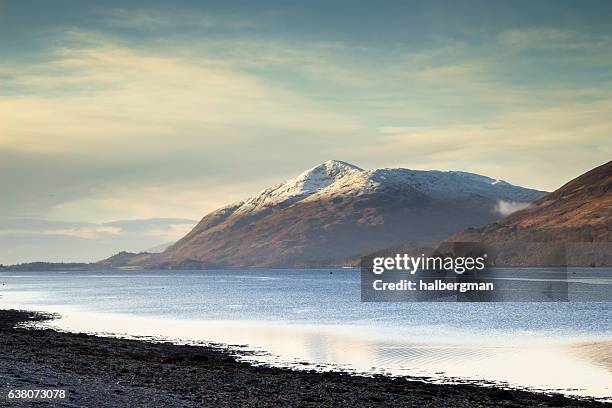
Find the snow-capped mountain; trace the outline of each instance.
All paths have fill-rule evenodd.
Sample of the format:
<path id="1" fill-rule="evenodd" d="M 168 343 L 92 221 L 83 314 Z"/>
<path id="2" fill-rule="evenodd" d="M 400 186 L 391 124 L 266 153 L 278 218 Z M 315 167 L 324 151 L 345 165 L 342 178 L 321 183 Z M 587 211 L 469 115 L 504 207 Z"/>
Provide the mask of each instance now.
<path id="1" fill-rule="evenodd" d="M 159 266 L 303 266 L 321 264 L 336 264 L 346 259 L 352 259 L 366 252 L 399 244 L 430 241 L 471 226 L 483 225 L 500 217 L 496 210 L 500 201 L 527 203 L 543 196 L 545 192 L 524 188 L 477 174 L 455 171 L 421 171 L 405 169 L 386 169 L 366 170 L 342 161 L 330 160 L 308 170 L 294 178 L 265 190 L 241 202 L 235 203 L 208 214 L 190 233 L 162 253 L 156 260 Z"/>
<path id="2" fill-rule="evenodd" d="M 340 161 L 334 160 L 330 160 L 322 164 L 307 170 L 295 178 L 288 181 L 266 189 L 254 196 L 244 201 L 231 206 L 238 206 L 235 211 L 238 214 L 244 214 L 253 213 L 268 208 L 280 205 L 287 205 L 316 193 L 334 184 L 343 178 L 363 173 L 363 170 L 353 165 Z"/>
<path id="3" fill-rule="evenodd" d="M 364 170 L 354 165 L 338 160 L 329 160 L 304 172 L 295 178 L 266 189 L 244 201 L 230 205 L 226 209 L 232 208 L 234 214 L 253 214 L 259 211 L 278 206 L 286 206 L 303 199 L 316 200 L 338 195 L 357 195 L 372 194 L 378 191 L 391 188 L 400 190 L 409 188 L 438 199 L 455 199 L 476 196 L 520 202 L 530 202 L 541 195 L 540 192 L 512 185 L 502 180 L 498 180 L 472 173 L 457 171 L 422 171 L 397 168 L 389 168 L 370 170 Z"/>

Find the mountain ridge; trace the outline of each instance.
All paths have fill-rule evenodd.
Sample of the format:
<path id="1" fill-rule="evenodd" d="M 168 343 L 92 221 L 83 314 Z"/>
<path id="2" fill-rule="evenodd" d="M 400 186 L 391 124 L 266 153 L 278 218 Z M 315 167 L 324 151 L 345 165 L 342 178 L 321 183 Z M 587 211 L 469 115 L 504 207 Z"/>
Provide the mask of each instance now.
<path id="1" fill-rule="evenodd" d="M 496 265 L 515 266 L 612 266 L 612 160 L 595 168 L 575 178 L 550 194 L 535 201 L 529 207 L 508 216 L 493 223 L 477 228 L 468 229 L 446 238 L 446 242 L 478 242 L 489 248 L 492 255 L 491 259 Z"/>
<path id="2" fill-rule="evenodd" d="M 470 240 L 506 241 L 513 240 L 583 242 L 612 242 L 612 160 L 595 168 L 571 180 L 553 192 L 533 202 L 529 207 L 514 213 L 494 223 L 474 229 L 463 231 L 450 239 L 472 241 Z"/>
<path id="3" fill-rule="evenodd" d="M 471 225 L 480 225 L 498 218 L 495 208 L 500 200 L 530 202 L 544 195 L 544 192 L 511 185 L 506 182 L 471 173 L 452 171 L 430 171 L 403 169 L 384 169 L 364 170 L 354 165 L 338 160 L 330 160 L 316 166 L 285 182 L 266 189 L 251 197 L 209 213 L 185 236 L 149 262 L 159 267 L 226 267 L 230 266 L 295 267 L 339 262 L 367 252 L 403 242 L 425 242 L 460 230 Z"/>

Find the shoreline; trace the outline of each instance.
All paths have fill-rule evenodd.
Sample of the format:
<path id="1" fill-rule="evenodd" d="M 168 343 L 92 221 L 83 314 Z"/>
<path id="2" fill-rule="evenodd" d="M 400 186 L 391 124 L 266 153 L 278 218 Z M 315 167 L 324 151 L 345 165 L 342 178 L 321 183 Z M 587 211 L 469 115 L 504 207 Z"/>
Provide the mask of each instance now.
<path id="1" fill-rule="evenodd" d="M 180 345 L 142 340 L 100 337 L 93 335 L 60 332 L 50 329 L 31 329 L 15 326 L 22 323 L 41 322 L 55 317 L 41 313 L 0 309 L 0 372 L 5 388 L 63 388 L 68 390 L 69 399 L 53 405 L 69 407 L 78 406 L 117 407 L 148 406 L 153 405 L 174 407 L 227 406 L 381 406 L 397 405 L 438 407 L 559 406 L 576 407 L 609 405 L 594 400 L 488 386 L 469 384 L 433 384 L 424 382 L 415 377 L 390 377 L 382 375 L 365 376 L 336 371 L 299 370 L 258 365 L 237 361 L 236 352 L 208 346 Z M 30 406 L 31 402 L 22 402 L 23 406 Z"/>

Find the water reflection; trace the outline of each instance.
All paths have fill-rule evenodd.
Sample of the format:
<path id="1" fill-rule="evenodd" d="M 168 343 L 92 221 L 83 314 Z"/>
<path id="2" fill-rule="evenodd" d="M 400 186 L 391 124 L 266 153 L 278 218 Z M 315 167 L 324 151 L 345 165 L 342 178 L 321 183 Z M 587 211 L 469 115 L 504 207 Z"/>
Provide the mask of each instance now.
<path id="1" fill-rule="evenodd" d="M 279 324 L 253 321 L 219 321 L 155 319 L 114 314 L 76 312 L 64 309 L 59 311 L 63 318 L 52 325 L 65 330 L 84 332 L 103 332 L 132 336 L 152 336 L 184 342 L 210 342 L 241 346 L 264 353 L 248 357 L 253 361 L 312 368 L 318 365 L 354 370 L 358 372 L 382 372 L 398 375 L 427 376 L 439 381 L 451 378 L 490 381 L 535 389 L 560 391 L 570 394 L 604 398 L 612 396 L 612 372 L 605 365 L 593 363 L 611 358 L 612 344 L 608 341 L 590 343 L 598 346 L 588 353 L 575 353 L 578 343 L 566 341 L 490 338 L 481 338 L 479 342 L 431 342 L 404 340 L 395 333 L 385 333 L 368 326 Z M 305 366 L 300 362 L 309 362 L 310 366 Z"/>

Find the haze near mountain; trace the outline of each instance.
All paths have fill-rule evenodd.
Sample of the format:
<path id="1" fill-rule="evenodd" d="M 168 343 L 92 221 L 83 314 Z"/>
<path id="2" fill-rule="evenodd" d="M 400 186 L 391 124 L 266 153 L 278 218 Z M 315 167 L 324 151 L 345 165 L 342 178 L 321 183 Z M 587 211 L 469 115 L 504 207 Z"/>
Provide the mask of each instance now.
<path id="1" fill-rule="evenodd" d="M 612 266 L 612 161 L 593 169 L 567 183 L 552 193 L 537 200 L 527 208 L 495 222 L 478 228 L 472 228 L 445 239 L 450 242 L 481 242 L 493 249 L 496 264 L 512 266 Z"/>
<path id="2" fill-rule="evenodd" d="M 487 241 L 492 242 L 515 241 L 519 240 L 524 241 L 545 242 L 549 241 L 564 242 L 612 242 L 612 160 L 589 171 L 567 183 L 552 193 L 535 201 L 532 205 L 492 224 L 457 234 L 453 239 L 473 241 Z"/>

